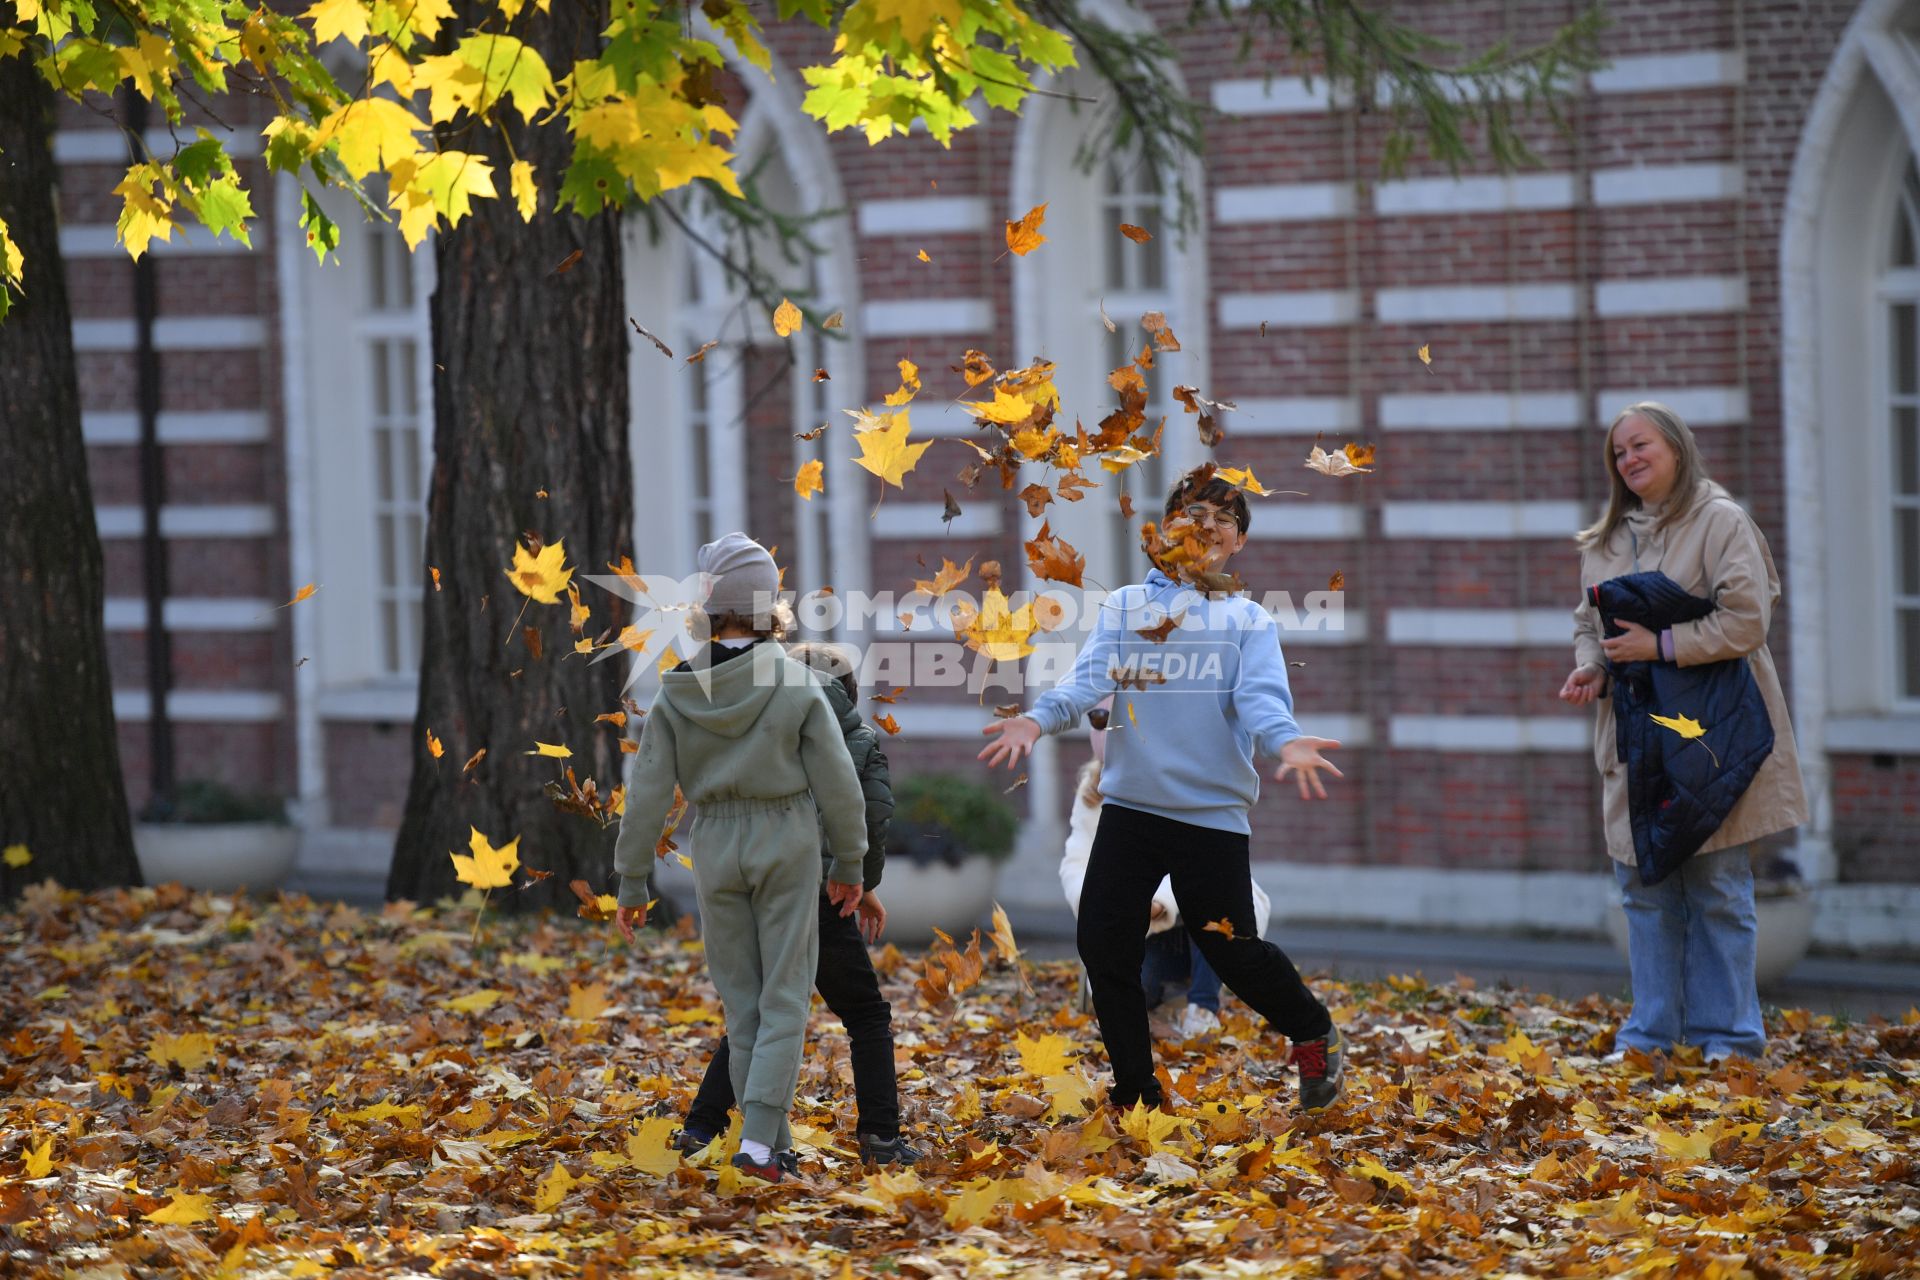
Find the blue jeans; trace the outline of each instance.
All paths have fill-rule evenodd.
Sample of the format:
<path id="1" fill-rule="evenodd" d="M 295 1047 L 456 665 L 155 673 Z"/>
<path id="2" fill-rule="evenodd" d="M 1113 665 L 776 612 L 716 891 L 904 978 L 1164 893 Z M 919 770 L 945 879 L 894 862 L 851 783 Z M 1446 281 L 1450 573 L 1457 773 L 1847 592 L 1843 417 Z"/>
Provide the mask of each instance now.
<path id="1" fill-rule="evenodd" d="M 1151 1007 L 1160 1004 L 1163 984 L 1183 977 L 1188 981 L 1188 1003 L 1219 1013 L 1222 981 L 1193 944 L 1184 928 L 1177 927 L 1148 937 L 1140 982 Z"/>
<path id="2" fill-rule="evenodd" d="M 1683 1043 L 1698 1046 L 1707 1054 L 1729 1053 L 1757 1059 L 1766 1047 L 1755 977 L 1757 927 L 1752 874 L 1745 846 L 1692 856 L 1658 885 L 1644 885 L 1637 868 L 1615 861 L 1614 870 L 1629 925 L 1629 961 L 1633 1003 L 1629 1017 L 1616 1035 L 1616 1047 L 1655 1051 Z"/>

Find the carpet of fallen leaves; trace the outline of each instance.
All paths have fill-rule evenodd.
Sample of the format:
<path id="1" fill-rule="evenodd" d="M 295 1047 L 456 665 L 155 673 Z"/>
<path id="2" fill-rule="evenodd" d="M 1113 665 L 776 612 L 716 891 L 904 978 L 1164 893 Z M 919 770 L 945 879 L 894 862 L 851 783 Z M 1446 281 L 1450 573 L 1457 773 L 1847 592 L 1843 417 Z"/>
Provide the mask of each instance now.
<path id="1" fill-rule="evenodd" d="M 372 913 L 287 895 L 272 903 L 148 889 L 81 896 L 44 885 L 0 918 L 0 1274 L 255 1276 L 704 1274 L 934 1277 L 984 1275 L 1892 1275 L 1920 1256 L 1919 1014 L 1895 1026 L 1788 1013 L 1775 1020 L 1767 1060 L 1719 1067 L 1663 1059 L 1603 1065 L 1620 1006 L 1404 979 L 1322 987 L 1353 1045 L 1348 1097 L 1328 1114 L 1298 1118 L 1283 1049 L 1230 1004 L 1223 1038 L 1161 1046 L 1176 1108 L 1116 1117 L 1097 1106 L 1105 1077 L 1095 1027 L 1074 1006 L 1075 967 L 989 959 L 976 984 L 929 1006 L 921 960 L 883 951 L 909 1129 L 936 1154 L 914 1171 L 863 1170 L 855 1160 L 844 1034 L 820 1011 L 795 1113 L 807 1178 L 770 1188 L 723 1166 L 732 1138 L 685 1162 L 667 1145 L 720 1021 L 690 928 L 658 933 L 631 950 L 604 924 L 491 920 L 475 945 L 471 910 L 394 907 Z"/>

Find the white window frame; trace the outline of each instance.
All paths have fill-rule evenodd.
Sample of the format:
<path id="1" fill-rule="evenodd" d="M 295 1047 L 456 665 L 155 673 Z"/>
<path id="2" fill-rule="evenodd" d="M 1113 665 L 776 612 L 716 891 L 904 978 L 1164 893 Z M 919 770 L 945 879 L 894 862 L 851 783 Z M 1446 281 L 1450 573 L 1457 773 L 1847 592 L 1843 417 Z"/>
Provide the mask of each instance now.
<path id="1" fill-rule="evenodd" d="M 1920 595 L 1902 598 L 1898 592 L 1900 564 L 1899 532 L 1896 512 L 1903 508 L 1920 509 L 1920 497 L 1898 495 L 1893 463 L 1894 411 L 1901 406 L 1920 410 L 1920 389 L 1903 395 L 1894 391 L 1892 310 L 1900 305 L 1915 309 L 1916 326 L 1920 326 L 1920 264 L 1902 267 L 1882 266 L 1875 282 L 1872 369 L 1874 407 L 1869 458 L 1885 460 L 1887 481 L 1881 489 L 1875 515 L 1876 534 L 1872 569 L 1885 591 L 1877 622 L 1884 640 L 1878 678 L 1884 707 L 1895 714 L 1920 714 L 1920 689 L 1909 693 L 1903 688 L 1901 611 L 1920 608 Z M 1897 220 L 1906 216 L 1905 176 L 1920 160 L 1911 157 L 1898 170 L 1881 235 L 1874 244 L 1881 254 L 1889 254 Z M 1916 222 L 1915 237 L 1920 248 L 1920 222 Z"/>

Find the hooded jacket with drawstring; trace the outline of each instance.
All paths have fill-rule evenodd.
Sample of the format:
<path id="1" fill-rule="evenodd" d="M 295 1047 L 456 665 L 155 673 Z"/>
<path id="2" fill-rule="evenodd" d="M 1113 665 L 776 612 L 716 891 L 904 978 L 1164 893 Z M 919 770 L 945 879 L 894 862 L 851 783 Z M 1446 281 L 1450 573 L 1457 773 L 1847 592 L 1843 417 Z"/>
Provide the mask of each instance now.
<path id="1" fill-rule="evenodd" d="M 744 1118 L 742 1136 L 779 1152 L 792 1146 L 788 1117 L 796 1088 L 817 961 L 822 827 L 830 856 L 827 874 L 836 883 L 859 885 L 867 846 L 860 785 L 837 718 L 816 675 L 772 642 L 760 641 L 736 651 L 717 644 L 663 677 L 629 775 L 625 813 L 614 853 L 622 906 L 645 902 L 646 875 L 677 784 L 693 808 L 693 870 L 703 926 L 708 970 L 722 1001 L 730 1049 L 729 1075 Z"/>

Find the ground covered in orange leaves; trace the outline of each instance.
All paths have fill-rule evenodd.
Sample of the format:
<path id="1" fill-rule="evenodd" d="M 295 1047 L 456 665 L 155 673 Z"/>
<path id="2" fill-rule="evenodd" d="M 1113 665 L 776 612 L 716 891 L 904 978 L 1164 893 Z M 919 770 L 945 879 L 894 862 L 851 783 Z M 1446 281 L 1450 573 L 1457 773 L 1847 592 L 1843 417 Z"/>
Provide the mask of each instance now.
<path id="1" fill-rule="evenodd" d="M 287 896 L 273 905 L 154 889 L 81 896 L 42 885 L 0 918 L 0 1275 L 159 1276 L 704 1274 L 936 1277 L 986 1275 L 1894 1275 L 1920 1253 L 1920 1025 L 1850 1024 L 1791 1012 L 1775 1023 L 1768 1061 L 1706 1069 L 1694 1061 L 1600 1064 L 1619 1006 L 1412 981 L 1321 986 L 1353 1042 L 1348 1098 L 1323 1116 L 1297 1118 L 1282 1049 L 1229 1004 L 1224 1038 L 1161 1048 L 1178 1104 L 1171 1114 L 1098 1110 L 1105 1077 L 1095 1027 L 1074 1008 L 1072 965 L 1028 966 L 992 943 L 982 962 L 942 948 L 929 983 L 926 958 L 884 953 L 910 1130 L 936 1154 L 915 1171 L 863 1171 L 854 1160 L 845 1037 L 820 1013 L 796 1112 L 808 1175 L 803 1185 L 742 1183 L 712 1155 L 683 1162 L 667 1145 L 720 1023 L 692 938 L 664 932 L 629 950 L 607 924 L 487 920 L 475 944 L 471 909 L 358 911 Z"/>

